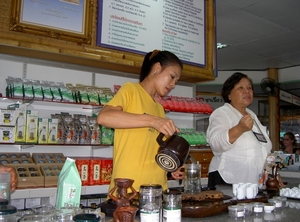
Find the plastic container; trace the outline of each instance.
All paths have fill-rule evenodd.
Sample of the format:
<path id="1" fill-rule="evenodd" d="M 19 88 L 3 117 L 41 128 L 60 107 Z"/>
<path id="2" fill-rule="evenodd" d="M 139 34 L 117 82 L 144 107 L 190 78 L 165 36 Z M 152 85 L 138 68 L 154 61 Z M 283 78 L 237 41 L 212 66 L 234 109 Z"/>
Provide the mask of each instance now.
<path id="1" fill-rule="evenodd" d="M 271 199 L 270 199 L 267 201 L 275 206 L 275 208 L 281 208 L 282 206 L 282 200 L 273 198 Z"/>
<path id="2" fill-rule="evenodd" d="M 1 172 L 0 175 L 0 199 L 4 199 L 8 201 L 9 204 L 10 202 L 10 187 L 11 189 L 10 182 L 10 173 L 8 172 Z"/>
<path id="3" fill-rule="evenodd" d="M 160 222 L 162 218 L 162 186 L 158 184 L 151 184 L 147 185 L 142 185 L 140 186 L 139 195 L 139 200 L 140 220 L 142 222 L 149 222 L 147 221 L 156 222 Z"/>
<path id="4" fill-rule="evenodd" d="M 245 214 L 244 207 L 240 205 L 230 205 L 232 206 L 228 206 L 228 215 L 232 218 L 241 218 L 245 216 Z"/>
<path id="5" fill-rule="evenodd" d="M 239 203 L 236 205 L 241 206 L 245 207 L 244 208 L 244 212 L 245 216 L 251 215 L 253 212 L 253 205 L 250 203 Z"/>
<path id="6" fill-rule="evenodd" d="M 259 202 L 254 202 L 253 204 L 252 202 L 253 208 L 253 213 L 256 214 L 260 214 L 264 212 L 264 205 L 266 204 Z"/>
<path id="7" fill-rule="evenodd" d="M 283 201 L 282 202 L 282 207 L 286 207 L 287 203 L 287 197 L 277 196 L 275 197 L 272 198 L 274 199 Z"/>

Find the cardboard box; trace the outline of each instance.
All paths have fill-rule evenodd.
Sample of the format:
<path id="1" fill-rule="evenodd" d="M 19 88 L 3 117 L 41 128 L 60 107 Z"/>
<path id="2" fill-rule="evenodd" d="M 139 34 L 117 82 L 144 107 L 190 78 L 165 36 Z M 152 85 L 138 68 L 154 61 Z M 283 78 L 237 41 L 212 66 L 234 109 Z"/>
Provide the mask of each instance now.
<path id="1" fill-rule="evenodd" d="M 40 165 L 40 169 L 42 174 L 44 177 L 44 186 L 47 187 L 57 187 L 58 177 L 60 173 L 63 166 L 63 164 L 54 164 L 48 165 L 44 164 L 46 165 Z"/>
<path id="2" fill-rule="evenodd" d="M 38 118 L 38 143 L 41 144 L 47 144 L 48 142 L 48 133 L 49 135 L 48 129 L 49 125 L 48 127 L 49 122 L 48 124 L 48 118 Z"/>
<path id="3" fill-rule="evenodd" d="M 33 188 L 44 187 L 44 177 L 41 172 L 39 167 L 37 165 L 33 164 L 17 164 L 19 165 L 15 166 L 14 167 L 17 173 L 18 179 L 17 189 L 26 188 Z"/>
<path id="4" fill-rule="evenodd" d="M 64 163 L 66 158 L 65 157 L 63 154 L 64 153 L 32 153 L 32 158 L 35 163 L 39 165 L 46 164 L 53 164 L 57 165 L 58 164 L 62 164 Z"/>
<path id="5" fill-rule="evenodd" d="M 15 207 L 19 210 L 23 210 L 25 207 L 25 199 L 11 199 L 10 204 L 10 205 Z"/>
<path id="6" fill-rule="evenodd" d="M 111 158 L 101 158 L 101 184 L 110 184 L 112 174 L 113 166 L 113 159 Z"/>
<path id="7" fill-rule="evenodd" d="M 28 110 L 27 109 L 27 113 L 26 120 L 27 118 L 26 125 L 26 143 L 37 143 L 38 139 L 38 111 Z"/>
<path id="8" fill-rule="evenodd" d="M 41 205 L 41 198 L 26 198 L 25 201 L 25 209 L 32 209 L 32 207 L 36 206 Z"/>
<path id="9" fill-rule="evenodd" d="M 15 126 L 16 120 L 16 112 L 15 110 L 5 109 L 0 109 L 0 125 L 7 126 Z"/>
<path id="10" fill-rule="evenodd" d="M 48 134 L 47 143 L 50 144 L 57 144 L 59 140 L 59 138 L 63 137 L 63 135 L 60 135 L 58 130 L 58 126 L 59 120 L 60 119 L 50 118 L 48 120 Z"/>
<path id="11" fill-rule="evenodd" d="M 15 143 L 15 127 L 7 126 L 0 126 L 0 143 Z"/>
<path id="12" fill-rule="evenodd" d="M 86 186 L 89 185 L 89 169 L 90 157 L 73 157 L 71 158 L 75 159 L 75 163 L 81 178 L 82 186 Z"/>
<path id="13" fill-rule="evenodd" d="M 93 185 L 100 185 L 101 183 L 101 158 L 97 157 L 91 157 L 89 164 L 89 182 L 88 184 L 92 186 Z"/>
<path id="14" fill-rule="evenodd" d="M 33 164 L 33 161 L 30 155 L 30 153 L 6 153 L 2 152 L 1 154 L 0 152 L 0 162 L 3 164 L 10 164 L 14 165 L 21 164 Z"/>
<path id="15" fill-rule="evenodd" d="M 16 111 L 16 115 L 15 132 L 15 142 L 25 142 L 26 140 L 26 120 L 27 114 L 26 116 L 27 105 L 25 104 L 13 104 L 14 107 Z"/>

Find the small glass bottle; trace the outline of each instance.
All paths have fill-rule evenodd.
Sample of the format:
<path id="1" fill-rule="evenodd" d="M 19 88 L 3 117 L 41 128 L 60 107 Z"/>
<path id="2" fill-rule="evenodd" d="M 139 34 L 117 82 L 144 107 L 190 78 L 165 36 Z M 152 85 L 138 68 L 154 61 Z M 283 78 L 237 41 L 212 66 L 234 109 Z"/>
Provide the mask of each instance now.
<path id="1" fill-rule="evenodd" d="M 161 222 L 162 218 L 162 186 L 158 184 L 150 184 L 148 185 L 142 185 L 140 186 L 139 195 L 139 202 L 140 218 L 140 222 Z"/>
<path id="2" fill-rule="evenodd" d="M 181 222 L 181 216 L 182 200 L 181 193 L 180 191 L 172 190 L 168 190 L 164 192 L 163 193 L 163 222 Z"/>

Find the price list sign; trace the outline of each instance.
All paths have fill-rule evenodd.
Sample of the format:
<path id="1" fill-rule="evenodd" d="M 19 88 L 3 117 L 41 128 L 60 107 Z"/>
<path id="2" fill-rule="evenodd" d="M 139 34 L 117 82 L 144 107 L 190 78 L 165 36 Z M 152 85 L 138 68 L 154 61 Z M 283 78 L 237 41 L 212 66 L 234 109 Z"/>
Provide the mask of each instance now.
<path id="1" fill-rule="evenodd" d="M 99 46 L 141 54 L 144 54 L 155 49 L 167 50 L 174 53 L 185 63 L 198 66 L 206 66 L 205 58 L 206 52 L 205 32 L 206 28 L 205 4 L 205 0 L 150 0 L 146 1 L 140 0 L 99 0 L 97 39 L 97 46 Z"/>

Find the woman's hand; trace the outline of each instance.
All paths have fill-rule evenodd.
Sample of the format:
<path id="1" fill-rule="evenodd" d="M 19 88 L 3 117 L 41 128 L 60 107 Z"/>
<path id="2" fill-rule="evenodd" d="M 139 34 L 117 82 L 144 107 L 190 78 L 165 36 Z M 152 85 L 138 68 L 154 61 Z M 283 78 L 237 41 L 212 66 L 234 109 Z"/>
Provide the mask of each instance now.
<path id="1" fill-rule="evenodd" d="M 254 122 L 254 121 L 251 115 L 250 114 L 246 114 L 248 115 L 243 116 L 239 122 L 238 124 L 238 128 L 242 131 L 240 132 L 245 132 L 251 130 L 253 126 Z"/>
<path id="2" fill-rule="evenodd" d="M 185 175 L 184 170 L 184 166 L 181 166 L 181 167 L 176 170 L 176 171 L 171 173 L 172 177 L 177 180 L 185 179 L 184 178 L 184 173 Z"/>
<path id="3" fill-rule="evenodd" d="M 176 126 L 173 120 L 166 118 L 157 117 L 153 116 L 154 120 L 152 127 L 156 129 L 158 131 L 162 133 L 167 137 L 169 137 L 173 135 L 174 133 L 179 132 L 179 130 Z"/>
<path id="4" fill-rule="evenodd" d="M 0 172 L 9 172 L 10 174 L 11 188 L 11 192 L 12 192 L 16 189 L 17 185 L 17 175 L 15 169 L 13 167 L 5 165 L 0 165 Z"/>

